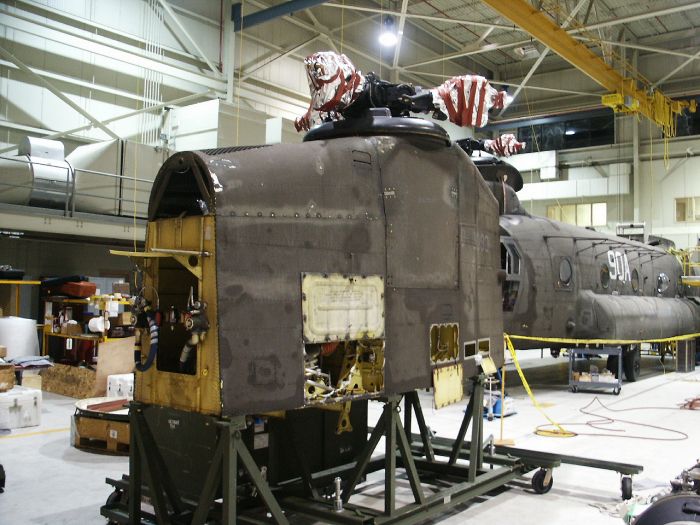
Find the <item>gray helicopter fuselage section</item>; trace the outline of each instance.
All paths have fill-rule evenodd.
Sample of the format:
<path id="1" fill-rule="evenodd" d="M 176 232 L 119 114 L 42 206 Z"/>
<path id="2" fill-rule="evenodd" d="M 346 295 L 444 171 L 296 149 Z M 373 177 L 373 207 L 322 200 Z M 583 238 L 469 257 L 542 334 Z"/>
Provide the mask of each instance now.
<path id="1" fill-rule="evenodd" d="M 659 248 L 623 238 L 527 214 L 508 214 L 500 216 L 502 268 L 505 272 L 503 290 L 504 325 L 507 333 L 534 337 L 580 339 L 645 339 L 667 337 L 697 331 L 698 307 L 694 301 L 682 297 L 684 292 L 681 282 L 682 268 L 676 257 Z M 519 348 L 541 347 L 543 342 L 518 340 L 516 344 Z"/>
<path id="2" fill-rule="evenodd" d="M 306 362 L 327 364 L 329 377 L 344 361 L 330 362 L 340 350 L 321 356 L 321 344 L 340 341 L 340 348 L 382 349 L 369 382 L 377 381 L 371 395 L 391 395 L 431 386 L 434 368 L 458 365 L 466 379 L 481 374 L 477 356 L 487 353 L 498 367 L 503 363 L 502 313 L 499 298 L 498 203 L 471 160 L 438 126 L 416 119 L 381 117 L 324 124 L 308 133 L 303 143 L 184 152 L 172 156 L 160 170 L 152 193 L 149 214 L 151 222 L 203 215 L 214 222 L 208 238 L 215 240 L 215 286 L 216 321 L 209 330 L 218 337 L 218 362 L 221 381 L 222 415 L 238 415 L 299 408 L 308 403 Z M 380 329 L 356 328 L 370 325 L 368 319 Z"/>

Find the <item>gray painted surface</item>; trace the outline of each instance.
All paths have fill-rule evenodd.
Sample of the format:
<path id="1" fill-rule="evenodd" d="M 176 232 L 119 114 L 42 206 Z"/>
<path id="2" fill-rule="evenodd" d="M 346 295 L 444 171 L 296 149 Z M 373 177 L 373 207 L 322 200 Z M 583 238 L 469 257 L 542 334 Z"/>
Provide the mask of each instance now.
<path id="1" fill-rule="evenodd" d="M 202 212 L 194 202 L 200 197 L 216 215 L 218 312 L 223 411 L 227 415 L 296 408 L 303 405 L 301 273 L 327 273 L 379 275 L 385 279 L 386 342 L 385 393 L 398 393 L 431 385 L 429 330 L 433 323 L 459 322 L 461 344 L 489 337 L 492 355 L 499 366 L 503 358 L 498 266 L 498 206 L 472 161 L 457 147 L 431 136 L 406 134 L 407 119 L 391 119 L 400 123 L 402 136 L 345 137 L 261 148 L 233 148 L 176 154 L 164 164 L 154 186 L 149 214 L 151 219 Z M 472 360 L 466 360 L 465 375 L 469 377 L 477 372 Z"/>

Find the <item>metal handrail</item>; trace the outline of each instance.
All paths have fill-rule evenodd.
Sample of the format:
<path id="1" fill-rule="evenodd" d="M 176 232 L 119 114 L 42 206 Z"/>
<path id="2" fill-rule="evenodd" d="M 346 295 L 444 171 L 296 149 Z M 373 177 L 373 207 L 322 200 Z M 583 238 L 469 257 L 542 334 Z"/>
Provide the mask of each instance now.
<path id="1" fill-rule="evenodd" d="M 145 179 L 138 178 L 125 175 L 112 174 L 110 173 L 84 169 L 80 168 L 73 168 L 74 172 L 81 172 L 101 176 L 124 179 L 132 181 L 148 183 L 153 183 L 153 180 Z"/>
<path id="2" fill-rule="evenodd" d="M 66 161 L 43 162 L 39 160 L 30 160 L 28 156 L 12 157 L 0 154 L 0 159 L 31 165 L 44 166 L 65 170 L 66 174 L 65 181 L 65 188 L 61 190 L 49 187 L 41 189 L 47 195 L 63 195 L 63 211 L 65 216 L 74 216 L 76 212 L 75 205 L 76 197 L 85 197 L 114 201 L 117 209 L 121 210 L 123 203 L 132 203 L 136 205 L 148 206 L 149 202 L 134 199 L 123 195 L 107 196 L 76 190 L 76 173 L 80 172 L 88 175 L 119 180 L 119 184 L 123 187 L 124 182 L 130 181 L 134 183 L 134 189 L 141 191 L 148 191 L 146 184 L 153 185 L 153 180 L 81 168 L 74 168 Z M 31 192 L 34 188 L 34 184 L 15 184 L 0 180 L 0 187 L 9 188 L 20 188 L 27 189 Z M 120 211 L 115 213 L 99 213 L 106 216 L 131 217 L 135 215 L 139 217 L 146 216 L 141 214 L 125 213 Z M 62 166 L 60 162 L 66 162 L 67 166 Z M 60 179 L 55 182 L 64 183 Z M 136 185 L 141 183 L 141 187 Z"/>

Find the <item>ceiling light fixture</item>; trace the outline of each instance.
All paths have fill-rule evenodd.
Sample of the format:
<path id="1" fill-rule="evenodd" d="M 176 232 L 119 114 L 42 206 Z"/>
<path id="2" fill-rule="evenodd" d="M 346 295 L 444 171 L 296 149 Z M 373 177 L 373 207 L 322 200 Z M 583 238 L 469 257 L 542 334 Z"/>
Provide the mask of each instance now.
<path id="1" fill-rule="evenodd" d="M 573 135 L 575 134 L 575 130 L 569 129 L 565 131 L 565 135 L 569 135 L 567 136 Z"/>
<path id="2" fill-rule="evenodd" d="M 526 46 L 518 47 L 514 48 L 514 52 L 522 59 L 531 59 L 539 57 L 540 53 L 538 49 L 533 45 L 524 45 Z"/>
<path id="3" fill-rule="evenodd" d="M 381 25 L 381 32 L 379 37 L 379 41 L 382 46 L 388 47 L 392 47 L 396 45 L 398 40 L 395 24 L 394 18 L 391 16 L 387 16 L 383 21 Z"/>

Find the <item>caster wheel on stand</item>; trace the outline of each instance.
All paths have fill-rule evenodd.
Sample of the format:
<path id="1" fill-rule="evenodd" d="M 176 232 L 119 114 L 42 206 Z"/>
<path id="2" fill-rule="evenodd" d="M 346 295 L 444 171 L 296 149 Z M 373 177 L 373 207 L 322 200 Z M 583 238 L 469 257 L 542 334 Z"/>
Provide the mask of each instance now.
<path id="1" fill-rule="evenodd" d="M 553 481 L 552 470 L 548 469 L 540 468 L 534 475 L 532 479 L 532 487 L 534 491 L 538 494 L 544 494 L 550 491 L 553 485 Z"/>
<path id="2" fill-rule="evenodd" d="M 633 494 L 632 487 L 632 478 L 629 476 L 623 476 L 621 480 L 621 492 L 622 500 L 627 500 L 631 499 Z"/>

